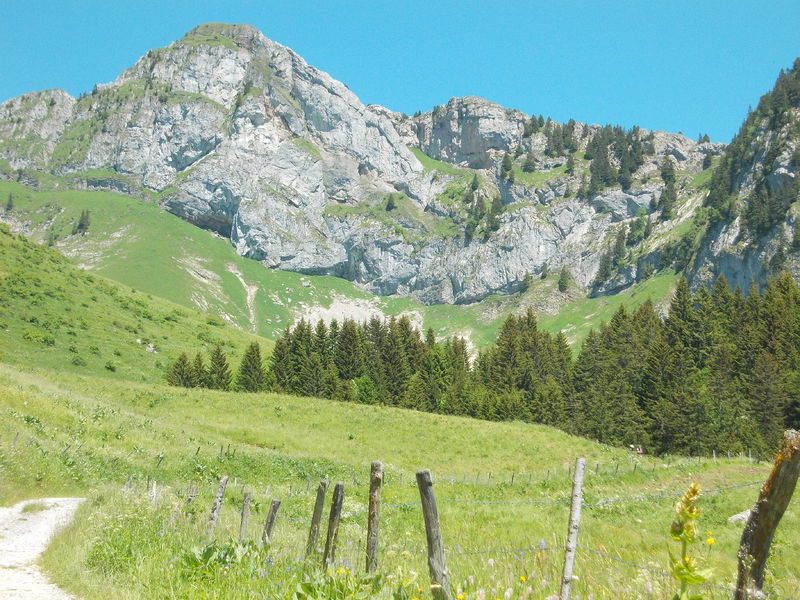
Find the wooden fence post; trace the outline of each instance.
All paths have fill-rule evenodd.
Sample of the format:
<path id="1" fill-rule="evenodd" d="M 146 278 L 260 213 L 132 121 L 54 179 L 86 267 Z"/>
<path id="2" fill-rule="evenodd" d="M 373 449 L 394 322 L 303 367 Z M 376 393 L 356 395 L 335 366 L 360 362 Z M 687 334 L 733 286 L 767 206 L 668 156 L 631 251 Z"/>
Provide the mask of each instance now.
<path id="1" fill-rule="evenodd" d="M 243 502 L 241 514 L 239 537 L 240 542 L 245 540 L 247 535 L 247 528 L 249 519 L 251 499 L 251 494 L 249 491 L 245 491 L 243 497 Z"/>
<path id="2" fill-rule="evenodd" d="M 223 499 L 228 480 L 228 475 L 223 475 L 220 479 L 218 489 L 212 505 L 208 523 L 207 532 L 209 535 L 213 534 L 217 522 Z"/>
<path id="3" fill-rule="evenodd" d="M 800 431 L 789 430 L 784 433 L 784 437 L 774 465 L 769 477 L 761 489 L 757 500 L 745 525 L 738 553 L 738 574 L 734 600 L 744 600 L 763 597 L 762 590 L 766 563 L 774 533 L 791 499 L 800 475 Z"/>
<path id="4" fill-rule="evenodd" d="M 189 488 L 185 502 L 184 507 L 184 512 L 188 512 L 189 509 L 196 499 L 199 493 L 198 487 L 193 483 L 192 483 Z"/>
<path id="5" fill-rule="evenodd" d="M 324 507 L 326 491 L 329 483 L 328 479 L 324 479 L 319 482 L 312 519 L 306 551 L 306 557 L 310 556 L 315 550 L 318 539 L 320 523 Z"/>
<path id="6" fill-rule="evenodd" d="M 562 579 L 560 598 L 562 600 L 569 600 L 570 595 L 580 522 L 581 510 L 583 500 L 582 489 L 585 466 L 585 459 L 579 457 L 576 462 L 573 483 L 572 495 L 567 538 L 564 561 Z"/>
<path id="7" fill-rule="evenodd" d="M 369 504 L 368 509 L 368 526 L 366 548 L 366 572 L 371 573 L 375 571 L 377 567 L 377 556 L 379 533 L 379 527 L 381 500 L 381 490 L 383 479 L 382 462 L 376 461 L 371 464 L 370 479 Z"/>
<path id="8" fill-rule="evenodd" d="M 335 486 L 332 499 L 325 548 L 323 558 L 323 567 L 333 563 L 335 559 L 336 544 L 343 502 L 344 490 L 343 482 L 338 482 Z"/>
<path id="9" fill-rule="evenodd" d="M 271 544 L 272 537 L 272 533 L 278 510 L 281 504 L 281 500 L 272 500 L 270 508 L 262 535 L 262 544 L 266 546 Z"/>
<path id="10" fill-rule="evenodd" d="M 157 489 L 156 480 L 151 480 L 148 495 L 149 493 L 149 500 L 151 504 L 155 504 L 157 497 Z"/>
<path id="11" fill-rule="evenodd" d="M 428 563 L 431 581 L 431 589 L 434 600 L 452 600 L 452 594 L 449 584 L 438 514 L 430 470 L 423 470 L 416 473 L 417 484 L 419 489 L 426 531 L 428 559 Z"/>

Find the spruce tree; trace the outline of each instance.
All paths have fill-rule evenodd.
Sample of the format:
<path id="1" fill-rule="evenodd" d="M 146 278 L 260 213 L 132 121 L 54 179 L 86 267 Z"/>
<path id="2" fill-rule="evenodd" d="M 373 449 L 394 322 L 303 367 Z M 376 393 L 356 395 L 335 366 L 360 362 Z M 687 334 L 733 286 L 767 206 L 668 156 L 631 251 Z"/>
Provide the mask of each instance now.
<path id="1" fill-rule="evenodd" d="M 380 399 L 377 387 L 371 377 L 367 376 L 361 376 L 353 381 L 355 392 L 356 402 L 363 404 L 378 404 Z"/>
<path id="2" fill-rule="evenodd" d="M 14 202 L 12 193 L 9 192 L 7 201 L 5 207 L 5 214 L 9 214 L 13 211 L 14 207 Z"/>
<path id="3" fill-rule="evenodd" d="M 678 281 L 665 324 L 668 342 L 672 348 L 679 348 L 681 353 L 687 353 L 692 359 L 694 365 L 700 364 L 698 329 L 693 300 L 688 282 L 685 277 L 681 277 Z"/>
<path id="4" fill-rule="evenodd" d="M 257 392 L 266 390 L 267 377 L 261 356 L 260 347 L 257 342 L 252 342 L 247 348 L 242 358 L 236 380 L 236 386 L 237 390 L 245 392 Z"/>
<path id="5" fill-rule="evenodd" d="M 525 173 L 531 173 L 535 172 L 536 168 L 536 162 L 532 150 L 529 150 L 527 154 L 522 168 Z"/>
<path id="6" fill-rule="evenodd" d="M 571 152 L 567 159 L 565 172 L 570 175 L 574 174 L 575 168 L 575 163 L 574 156 Z"/>
<path id="7" fill-rule="evenodd" d="M 506 152 L 503 157 L 501 164 L 501 169 L 500 174 L 501 178 L 508 178 L 510 174 L 513 170 L 513 162 L 510 153 Z"/>
<path id="8" fill-rule="evenodd" d="M 330 390 L 325 379 L 326 371 L 326 366 L 319 354 L 313 351 L 304 365 L 299 379 L 300 383 L 297 393 L 308 396 L 317 397 L 326 397 Z"/>
<path id="9" fill-rule="evenodd" d="M 192 365 L 192 372 L 193 386 L 202 388 L 209 387 L 208 382 L 208 371 L 206 368 L 202 354 L 199 351 L 195 356 Z"/>
<path id="10" fill-rule="evenodd" d="M 216 345 L 210 352 L 208 373 L 208 387 L 212 389 L 221 390 L 229 390 L 231 385 L 232 376 L 227 359 L 220 345 Z"/>
<path id="11" fill-rule="evenodd" d="M 472 180 L 471 179 L 470 189 L 473 193 L 477 191 L 479 188 L 480 182 L 477 175 L 478 174 L 474 174 Z"/>
<path id="12" fill-rule="evenodd" d="M 364 373 L 363 355 L 363 348 L 357 325 L 353 320 L 347 318 L 342 325 L 341 331 L 339 332 L 334 356 L 334 362 L 337 368 L 340 378 L 346 380 L 353 380 L 360 376 Z"/>
<path id="13" fill-rule="evenodd" d="M 408 380 L 405 386 L 399 401 L 400 406 L 406 408 L 424 411 L 429 410 L 427 396 L 426 385 L 419 373 L 414 373 Z"/>
<path id="14" fill-rule="evenodd" d="M 559 291 L 563 293 L 567 292 L 572 282 L 572 277 L 569 270 L 566 266 L 562 266 L 559 277 L 558 283 L 558 287 Z"/>
<path id="15" fill-rule="evenodd" d="M 593 287 L 599 287 L 606 283 L 610 278 L 612 274 L 612 262 L 611 253 L 605 252 L 600 258 L 599 268 L 593 281 Z"/>
<path id="16" fill-rule="evenodd" d="M 290 336 L 290 332 L 287 328 L 283 334 L 275 343 L 272 354 L 269 359 L 270 365 L 270 370 L 275 381 L 276 391 L 285 392 L 290 392 L 292 385 L 292 367 L 289 347 L 290 343 L 288 339 Z"/>
<path id="17" fill-rule="evenodd" d="M 184 387 L 193 387 L 194 383 L 192 368 L 187 355 L 184 351 L 179 356 L 172 365 L 167 376 L 167 380 L 170 385 Z"/>
<path id="18" fill-rule="evenodd" d="M 89 229 L 90 223 L 89 209 L 84 209 L 81 213 L 79 219 L 73 228 L 73 235 L 80 234 L 84 236 Z"/>
<path id="19" fill-rule="evenodd" d="M 662 190 L 659 200 L 659 204 L 662 209 L 661 220 L 671 220 L 674 216 L 674 212 L 677 199 L 677 195 L 675 190 L 674 183 L 667 183 Z"/>
<path id="20" fill-rule="evenodd" d="M 398 404 L 403 396 L 408 378 L 412 374 L 405 346 L 398 330 L 396 322 L 392 321 L 388 330 L 381 353 L 383 363 L 385 367 L 383 378 L 386 387 L 387 399 L 390 404 Z"/>

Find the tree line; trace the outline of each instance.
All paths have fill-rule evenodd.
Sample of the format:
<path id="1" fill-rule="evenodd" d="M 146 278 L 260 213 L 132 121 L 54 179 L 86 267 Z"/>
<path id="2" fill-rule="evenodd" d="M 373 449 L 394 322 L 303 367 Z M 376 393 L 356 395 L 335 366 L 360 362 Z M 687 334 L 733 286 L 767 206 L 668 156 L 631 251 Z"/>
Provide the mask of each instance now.
<path id="1" fill-rule="evenodd" d="M 784 153 L 791 152 L 790 165 L 796 175 L 800 170 L 800 148 L 790 146 L 792 140 L 797 138 L 798 128 L 793 110 L 800 107 L 800 59 L 796 59 L 791 69 L 780 73 L 772 90 L 762 96 L 755 110 L 750 112 L 738 132 L 729 145 L 711 179 L 709 194 L 704 202 L 710 209 L 711 222 L 734 218 L 742 212 L 745 226 L 752 236 L 762 235 L 786 217 L 787 212 L 800 194 L 800 178 L 796 177 L 783 185 L 768 185 L 768 176 L 781 165 Z M 742 207 L 737 197 L 741 190 L 742 174 L 755 166 L 758 161 L 762 161 L 762 168 L 756 169 L 753 175 L 753 188 Z M 790 136 L 775 135 L 780 129 L 794 123 Z M 762 131 L 764 127 L 774 135 L 768 136 Z"/>
<path id="2" fill-rule="evenodd" d="M 800 426 L 800 289 L 787 273 L 771 280 L 762 292 L 753 287 L 746 296 L 739 290 L 731 291 L 724 278 L 719 278 L 710 290 L 703 287 L 692 293 L 686 280 L 680 278 L 667 315 L 663 318 L 649 300 L 633 311 L 620 307 L 609 322 L 590 332 L 575 359 L 564 335 L 542 331 L 532 311 L 505 319 L 495 344 L 472 359 L 465 340 L 455 337 L 439 341 L 430 328 L 423 337 L 406 317 L 311 324 L 304 320 L 283 332 L 266 364 L 261 359 L 257 343 L 249 346 L 235 379 L 223 365 L 224 353 L 214 348 L 208 369 L 200 355 L 192 364 L 184 353 L 170 371 L 170 383 L 252 391 L 269 391 L 399 407 L 492 420 L 518 420 L 544 424 L 609 444 L 641 446 L 651 453 L 677 452 L 695 455 L 749 449 L 766 455 L 774 446 L 786 426 Z"/>

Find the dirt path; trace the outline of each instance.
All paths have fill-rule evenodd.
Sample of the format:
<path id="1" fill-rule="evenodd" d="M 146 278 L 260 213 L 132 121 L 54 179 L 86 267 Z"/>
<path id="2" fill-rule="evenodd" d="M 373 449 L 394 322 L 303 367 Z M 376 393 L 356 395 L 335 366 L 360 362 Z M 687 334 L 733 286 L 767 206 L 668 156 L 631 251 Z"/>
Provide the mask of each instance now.
<path id="1" fill-rule="evenodd" d="M 72 600 L 72 597 L 50 583 L 37 566 L 36 562 L 55 533 L 70 522 L 83 499 L 77 498 L 44 498 L 36 500 L 28 500 L 9 507 L 0 508 L 0 600 Z"/>

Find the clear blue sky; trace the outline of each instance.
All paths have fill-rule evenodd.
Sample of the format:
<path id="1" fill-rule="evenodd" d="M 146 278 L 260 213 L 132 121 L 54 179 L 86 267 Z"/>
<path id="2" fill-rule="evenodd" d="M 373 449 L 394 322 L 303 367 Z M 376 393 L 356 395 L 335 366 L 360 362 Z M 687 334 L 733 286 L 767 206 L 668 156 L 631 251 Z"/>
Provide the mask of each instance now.
<path id="1" fill-rule="evenodd" d="M 0 100 L 38 89 L 61 87 L 74 95 L 91 89 L 93 83 L 110 81 L 150 48 L 166 45 L 197 24 L 210 21 L 249 23 L 304 56 L 308 61 L 346 83 L 365 103 L 378 103 L 410 114 L 461 95 L 477 95 L 526 112 L 598 123 L 607 122 L 684 132 L 693 137 L 702 131 L 723 142 L 736 132 L 748 109 L 773 83 L 778 71 L 800 56 L 800 4 L 799 0 L 751 1 L 736 0 L 520 1 L 405 1 L 359 0 L 328 2 L 251 0 L 201 1 L 0 0 Z"/>

